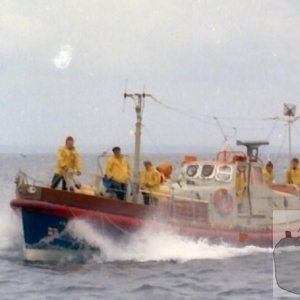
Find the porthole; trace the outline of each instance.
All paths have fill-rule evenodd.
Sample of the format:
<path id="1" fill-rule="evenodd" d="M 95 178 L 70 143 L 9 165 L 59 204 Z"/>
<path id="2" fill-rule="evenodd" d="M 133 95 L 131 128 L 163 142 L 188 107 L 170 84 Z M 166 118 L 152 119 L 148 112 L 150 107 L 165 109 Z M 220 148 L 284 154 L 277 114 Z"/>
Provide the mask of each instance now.
<path id="1" fill-rule="evenodd" d="M 186 174 L 190 177 L 194 177 L 197 173 L 199 166 L 195 165 L 191 165 L 187 167 L 187 169 Z"/>

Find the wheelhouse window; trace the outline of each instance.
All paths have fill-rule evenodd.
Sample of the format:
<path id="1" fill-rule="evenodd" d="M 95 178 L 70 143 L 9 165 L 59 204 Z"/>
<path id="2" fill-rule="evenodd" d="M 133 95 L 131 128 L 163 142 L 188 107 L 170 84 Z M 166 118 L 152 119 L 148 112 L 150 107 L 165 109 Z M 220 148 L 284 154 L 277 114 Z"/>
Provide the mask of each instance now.
<path id="1" fill-rule="evenodd" d="M 220 165 L 222 166 L 218 166 L 217 169 L 216 178 L 218 181 L 229 182 L 232 180 L 233 168 L 232 166 L 228 165 Z"/>
<path id="2" fill-rule="evenodd" d="M 198 165 L 189 165 L 188 167 L 187 165 L 186 174 L 189 177 L 195 177 L 197 175 L 199 167 Z"/>
<path id="3" fill-rule="evenodd" d="M 201 175 L 202 178 L 212 178 L 214 176 L 215 166 L 210 164 L 206 164 L 202 166 Z"/>

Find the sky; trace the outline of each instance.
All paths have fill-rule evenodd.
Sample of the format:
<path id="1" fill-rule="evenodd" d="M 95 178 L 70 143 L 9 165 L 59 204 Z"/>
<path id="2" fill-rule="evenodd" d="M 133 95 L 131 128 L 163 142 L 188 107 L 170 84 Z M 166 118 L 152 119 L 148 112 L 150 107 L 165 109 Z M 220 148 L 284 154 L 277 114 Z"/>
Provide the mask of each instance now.
<path id="1" fill-rule="evenodd" d="M 0 151 L 21 151 L 25 149 L 54 151 L 68 135 L 74 136 L 78 148 L 83 150 L 104 151 L 117 144 L 133 152 L 135 115 L 133 99 L 123 99 L 124 92 L 151 93 L 159 102 L 146 97 L 143 112 L 143 148 L 159 152 L 168 149 L 200 149 L 209 146 L 222 147 L 226 138 L 233 148 L 237 140 L 269 140 L 271 145 L 287 152 L 287 127 L 285 121 L 264 119 L 283 116 L 283 103 L 291 103 L 300 106 L 300 2 L 296 0 L 233 1 L 211 0 L 113 0 L 109 1 L 59 0 L 46 1 L 22 0 L 2 0 L 0 14 L 0 105 L 0 124 L 1 128 Z M 292 129 L 293 149 L 300 148 L 300 120 L 294 123 Z"/>

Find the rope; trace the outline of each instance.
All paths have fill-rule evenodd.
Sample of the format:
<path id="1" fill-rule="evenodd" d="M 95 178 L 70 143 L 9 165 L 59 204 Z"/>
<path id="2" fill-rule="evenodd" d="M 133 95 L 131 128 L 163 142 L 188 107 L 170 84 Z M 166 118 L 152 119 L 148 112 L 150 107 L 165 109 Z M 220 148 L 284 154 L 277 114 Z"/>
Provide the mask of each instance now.
<path id="1" fill-rule="evenodd" d="M 74 212 L 73 213 L 73 209 L 69 206 L 66 206 L 69 210 L 71 213 L 74 219 L 75 217 L 76 219 L 76 216 Z"/>
<path id="2" fill-rule="evenodd" d="M 112 225 L 116 228 L 122 232 L 126 234 L 131 234 L 129 233 L 131 232 L 127 231 L 121 227 L 111 220 L 110 219 L 109 217 L 103 214 L 102 215 L 103 219 L 105 219 L 108 223 Z"/>
<path id="3" fill-rule="evenodd" d="M 129 234 L 129 231 L 124 230 L 124 229 L 111 220 L 110 219 L 109 217 L 104 214 L 105 213 L 100 212 L 101 214 L 102 219 L 105 219 L 108 223 L 112 225 L 116 228 L 122 232 L 126 234 Z M 76 215 L 73 210 L 69 205 L 68 208 L 71 213 L 73 218 L 76 218 Z"/>

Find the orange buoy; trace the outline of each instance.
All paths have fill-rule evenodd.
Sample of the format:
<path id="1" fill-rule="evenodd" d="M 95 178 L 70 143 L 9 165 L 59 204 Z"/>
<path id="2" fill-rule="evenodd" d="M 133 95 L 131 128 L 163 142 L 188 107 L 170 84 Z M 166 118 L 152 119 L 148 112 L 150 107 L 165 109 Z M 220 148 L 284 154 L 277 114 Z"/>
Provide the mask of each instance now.
<path id="1" fill-rule="evenodd" d="M 193 155 L 185 155 L 184 160 L 183 159 L 182 164 L 193 162 L 197 161 L 197 157 Z"/>
<path id="2" fill-rule="evenodd" d="M 173 170 L 173 168 L 172 164 L 168 162 L 165 162 L 163 163 L 158 166 L 157 165 L 157 170 L 161 173 L 162 173 L 165 178 L 168 179 L 169 179 Z"/>

